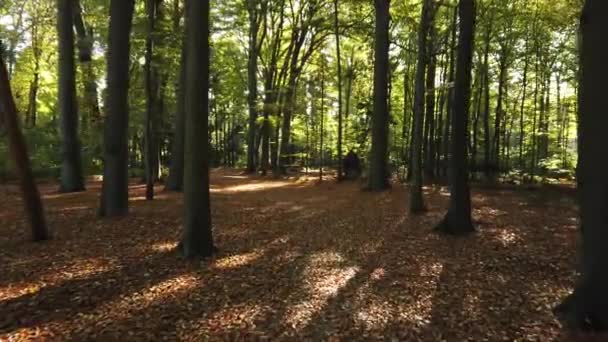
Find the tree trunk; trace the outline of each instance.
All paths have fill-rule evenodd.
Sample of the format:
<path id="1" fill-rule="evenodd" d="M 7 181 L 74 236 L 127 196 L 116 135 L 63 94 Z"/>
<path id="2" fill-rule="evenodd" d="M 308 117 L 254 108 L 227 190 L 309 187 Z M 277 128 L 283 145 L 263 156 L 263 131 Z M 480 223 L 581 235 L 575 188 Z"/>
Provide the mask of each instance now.
<path id="1" fill-rule="evenodd" d="M 44 214 L 43 206 L 30 163 L 28 155 L 27 146 L 19 124 L 18 116 L 10 84 L 8 71 L 4 59 L 0 55 L 0 120 L 6 127 L 9 144 L 9 149 L 15 163 L 17 173 L 20 177 L 20 184 L 25 207 L 30 223 L 32 231 L 32 240 L 37 241 L 48 240 L 51 236 L 47 226 Z"/>
<path id="2" fill-rule="evenodd" d="M 466 139 L 467 119 L 470 107 L 471 83 L 471 74 L 472 56 L 474 47 L 475 5 L 474 0 L 460 0 L 459 6 L 460 18 L 460 31 L 455 86 L 454 111 L 452 117 L 452 130 L 450 166 L 450 205 L 444 220 L 435 228 L 444 233 L 458 235 L 464 234 L 474 231 L 471 216 L 471 204 L 468 180 L 468 166 L 466 146 Z"/>
<path id="3" fill-rule="evenodd" d="M 325 103 L 325 61 L 323 59 L 321 69 L 321 95 L 320 118 L 320 134 L 319 141 L 320 139 L 319 156 L 319 181 L 323 181 L 324 151 L 323 152 L 324 146 L 324 121 L 325 111 L 324 113 Z"/>
<path id="4" fill-rule="evenodd" d="M 57 4 L 58 8 L 58 33 L 59 75 L 58 104 L 61 117 L 62 152 L 62 163 L 60 185 L 60 192 L 76 192 L 85 190 L 83 175 L 81 157 L 81 148 L 78 133 L 78 110 L 76 96 L 76 82 L 74 52 L 74 32 L 73 28 L 74 8 L 74 4 L 72 0 L 58 0 Z"/>
<path id="5" fill-rule="evenodd" d="M 522 83 L 523 92 L 522 97 L 520 109 L 520 117 L 519 124 L 520 128 L 519 141 L 519 168 L 523 171 L 525 167 L 525 163 L 523 153 L 524 146 L 525 140 L 525 124 L 524 117 L 525 107 L 525 103 L 527 95 L 529 59 L 528 54 L 528 40 L 526 37 L 526 46 L 524 50 L 525 51 L 523 76 Z"/>
<path id="6" fill-rule="evenodd" d="M 564 318 L 568 327 L 577 331 L 606 333 L 608 329 L 608 296 L 606 292 L 608 285 L 608 248 L 608 231 L 605 218 L 608 207 L 606 195 L 608 188 L 608 179 L 605 175 L 608 171 L 608 162 L 605 157 L 605 129 L 608 125 L 608 116 L 606 112 L 608 101 L 603 86 L 608 76 L 608 68 L 605 63 L 608 58 L 608 50 L 599 48 L 605 41 L 605 34 L 608 30 L 608 23 L 605 19 L 608 15 L 608 2 L 600 0 L 587 0 L 584 7 L 581 22 L 582 41 L 580 51 L 581 80 L 580 85 L 579 155 L 577 171 L 581 220 L 582 240 L 582 261 L 581 274 L 573 294 L 564 301 L 556 310 L 559 315 Z"/>
<path id="7" fill-rule="evenodd" d="M 492 25 L 489 23 L 485 36 L 484 61 L 483 71 L 484 73 L 484 78 L 483 82 L 484 86 L 484 127 L 484 173 L 486 178 L 490 179 L 492 175 L 491 154 L 490 125 L 490 93 L 489 89 L 490 85 L 489 70 L 489 56 L 491 39 Z"/>
<path id="8" fill-rule="evenodd" d="M 179 76 L 179 83 L 177 89 L 177 106 L 175 116 L 175 130 L 172 147 L 171 156 L 171 162 L 166 187 L 167 190 L 174 191 L 183 191 L 184 161 L 185 126 L 185 114 L 186 74 L 187 34 L 184 32 L 182 39 L 181 58 L 181 68 Z"/>
<path id="9" fill-rule="evenodd" d="M 255 159 L 255 144 L 257 112 L 257 90 L 258 48 L 258 34 L 259 26 L 258 15 L 264 15 L 257 12 L 256 0 L 246 0 L 247 4 L 249 19 L 249 34 L 248 63 L 247 67 L 248 73 L 248 103 L 249 111 L 248 124 L 247 143 L 248 147 L 247 152 L 247 164 L 246 171 L 253 174 L 256 170 Z"/>
<path id="10" fill-rule="evenodd" d="M 157 166 L 157 158 L 155 157 L 158 149 L 156 135 L 154 130 L 156 118 L 158 81 L 158 74 L 156 69 L 153 65 L 155 42 L 154 36 L 155 34 L 155 23 L 158 9 L 157 4 L 157 0 L 146 0 L 147 22 L 146 50 L 145 55 L 145 80 L 146 108 L 144 137 L 145 143 L 145 159 L 146 199 L 151 201 L 154 197 L 154 186 L 155 180 L 154 171 Z"/>
<path id="11" fill-rule="evenodd" d="M 411 213 L 419 213 L 425 211 L 425 206 L 422 191 L 422 154 L 424 110 L 424 90 L 425 71 L 427 63 L 426 57 L 427 37 L 431 21 L 432 7 L 433 5 L 432 0 L 424 0 L 421 17 L 421 21 L 418 33 L 418 50 L 416 75 L 415 84 L 413 132 L 411 146 L 411 167 L 412 183 L 410 187 L 410 207 L 409 209 Z"/>
<path id="12" fill-rule="evenodd" d="M 450 50 L 449 57 L 449 62 L 448 81 L 449 87 L 447 90 L 447 103 L 445 123 L 443 131 L 442 146 L 441 146 L 443 158 L 441 167 L 443 175 L 447 175 L 449 152 L 451 117 L 453 110 L 454 90 L 455 68 L 455 60 L 456 40 L 457 28 L 458 10 L 455 8 L 453 12 L 452 22 Z"/>
<path id="13" fill-rule="evenodd" d="M 209 1 L 187 0 L 189 2 L 187 15 L 188 31 L 188 39 L 186 74 L 186 134 L 185 151 L 184 200 L 185 213 L 184 228 L 181 246 L 183 254 L 187 257 L 209 257 L 216 251 L 213 242 L 211 219 L 209 187 L 208 140 L 208 130 L 209 100 L 208 94 L 209 84 Z"/>
<path id="14" fill-rule="evenodd" d="M 98 92 L 95 72 L 92 64 L 92 60 L 94 41 L 92 28 L 86 28 L 83 16 L 83 11 L 79 0 L 74 0 L 75 6 L 74 21 L 74 25 L 77 36 L 77 42 L 79 61 L 81 65 L 82 77 L 82 81 L 84 86 L 83 105 L 81 111 L 82 115 L 81 120 L 83 130 L 88 130 L 91 124 L 99 125 L 100 115 L 101 117 L 98 99 Z"/>
<path id="15" fill-rule="evenodd" d="M 373 191 L 380 191 L 386 189 L 390 186 L 388 176 L 389 176 L 388 163 L 388 126 L 389 116 L 387 104 L 388 98 L 389 47 L 389 14 L 390 0 L 375 0 L 376 25 L 375 32 L 374 75 L 374 97 L 372 125 L 372 143 L 370 157 L 368 184 L 369 189 Z"/>
<path id="16" fill-rule="evenodd" d="M 336 40 L 336 52 L 337 74 L 338 102 L 338 137 L 337 146 L 338 158 L 337 179 L 340 181 L 343 177 L 342 163 L 343 155 L 342 149 L 343 131 L 343 121 L 342 98 L 342 73 L 341 54 L 340 45 L 339 22 L 339 17 L 338 0 L 334 0 L 334 28 Z"/>
<path id="17" fill-rule="evenodd" d="M 508 59 L 506 48 L 502 48 L 499 65 L 499 69 L 498 92 L 495 116 L 494 135 L 491 149 L 493 157 L 492 164 L 497 168 L 495 169 L 500 170 L 500 148 L 501 126 L 501 122 L 503 115 L 503 101 L 505 90 L 505 84 L 507 81 L 507 65 Z"/>
<path id="18" fill-rule="evenodd" d="M 424 151 L 425 151 L 424 164 L 424 176 L 426 180 L 433 180 L 435 176 L 434 170 L 435 130 L 435 87 L 436 65 L 436 58 L 434 55 L 433 47 L 434 43 L 434 28 L 430 28 L 431 31 L 427 49 L 429 63 L 427 68 L 426 85 L 425 87 L 426 97 L 425 142 Z"/>
<path id="19" fill-rule="evenodd" d="M 27 127 L 35 127 L 37 119 L 37 111 L 38 107 L 37 104 L 40 79 L 40 61 L 42 53 L 42 50 L 40 46 L 40 40 L 38 32 L 38 20 L 34 19 L 32 23 L 32 30 L 31 34 L 33 59 L 34 59 L 33 78 L 30 84 L 27 113 L 25 122 Z"/>
<path id="20" fill-rule="evenodd" d="M 129 83 L 130 37 L 134 6 L 134 0 L 112 0 L 110 4 L 110 22 L 107 61 L 107 94 L 105 110 L 106 116 L 104 138 L 104 168 L 100 212 L 100 216 L 119 216 L 127 214 L 128 210 L 128 121 L 129 114 L 128 97 Z"/>

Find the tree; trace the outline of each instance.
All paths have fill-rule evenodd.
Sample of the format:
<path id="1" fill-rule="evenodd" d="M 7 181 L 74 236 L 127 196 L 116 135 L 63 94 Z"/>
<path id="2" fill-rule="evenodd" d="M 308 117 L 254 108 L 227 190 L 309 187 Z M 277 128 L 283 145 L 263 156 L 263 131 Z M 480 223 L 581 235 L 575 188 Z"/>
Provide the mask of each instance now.
<path id="1" fill-rule="evenodd" d="M 110 13 L 109 36 L 107 58 L 107 82 L 108 88 L 105 108 L 106 112 L 106 118 L 104 136 L 104 167 L 100 211 L 100 216 L 119 216 L 127 214 L 128 210 L 128 127 L 129 107 L 128 103 L 129 75 L 130 36 L 134 6 L 134 0 L 112 0 L 110 4 Z"/>
<path id="2" fill-rule="evenodd" d="M 182 34 L 182 43 L 180 61 L 181 66 L 179 76 L 176 98 L 177 102 L 174 127 L 174 136 L 171 154 L 171 160 L 168 178 L 166 184 L 166 189 L 170 191 L 183 191 L 185 135 L 185 112 L 186 74 L 187 38 L 187 33 Z"/>
<path id="3" fill-rule="evenodd" d="M 334 27 L 336 42 L 336 52 L 337 74 L 338 100 L 338 138 L 337 142 L 338 158 L 338 180 L 341 180 L 343 177 L 342 163 L 343 157 L 342 145 L 343 141 L 343 121 L 342 98 L 342 74 L 341 53 L 340 44 L 339 21 L 339 0 L 334 0 Z"/>
<path id="4" fill-rule="evenodd" d="M 2 55 L 0 55 L 0 123 L 4 124 L 6 128 L 9 142 L 9 147 L 17 169 L 17 172 L 20 177 L 20 184 L 23 195 L 26 211 L 28 215 L 32 231 L 32 239 L 35 241 L 49 240 L 51 236 L 46 223 L 43 207 L 39 191 L 37 187 L 28 156 L 27 146 L 20 127 L 16 108 L 10 84 L 8 71 Z"/>
<path id="5" fill-rule="evenodd" d="M 83 15 L 83 9 L 79 0 L 74 0 L 75 13 L 74 14 L 74 26 L 77 36 L 77 42 L 79 61 L 81 66 L 82 80 L 84 85 L 83 104 L 81 109 L 82 117 L 81 119 L 83 130 L 87 130 L 92 122 L 96 122 L 101 117 L 98 99 L 98 92 L 95 72 L 92 63 L 94 43 L 93 28 L 86 25 Z"/>
<path id="6" fill-rule="evenodd" d="M 475 15 L 475 0 L 459 0 L 460 29 L 455 82 L 454 108 L 451 120 L 452 127 L 451 132 L 451 152 L 449 160 L 450 186 L 450 204 L 446 216 L 436 229 L 442 232 L 456 235 L 468 233 L 474 230 L 471 217 L 471 203 L 468 181 L 467 126 L 470 106 L 471 88 L 471 73 L 474 42 Z"/>
<path id="7" fill-rule="evenodd" d="M 209 82 L 209 1 L 189 0 L 187 11 L 188 39 L 186 71 L 186 129 L 184 191 L 185 220 L 181 247 L 183 254 L 187 257 L 207 257 L 213 255 L 215 248 L 213 242 L 210 207 L 209 182 L 208 148 Z"/>
<path id="8" fill-rule="evenodd" d="M 146 185 L 146 199 L 151 201 L 154 197 L 154 184 L 156 180 L 156 174 L 155 170 L 158 170 L 158 141 L 155 130 L 156 122 L 159 116 L 158 109 L 158 92 L 159 84 L 158 80 L 159 76 L 157 68 L 154 64 L 155 51 L 157 39 L 155 39 L 156 23 L 162 0 L 146 0 L 147 24 L 146 48 L 145 57 L 145 78 L 146 108 L 144 138 L 145 142 L 145 163 Z"/>
<path id="9" fill-rule="evenodd" d="M 72 0 L 57 0 L 58 12 L 58 22 L 57 20 L 59 42 L 58 46 L 59 60 L 59 88 L 58 95 L 61 120 L 62 148 L 62 162 L 60 188 L 60 192 L 73 192 L 82 191 L 85 189 L 82 171 L 81 150 L 78 134 L 78 110 L 76 100 L 76 83 L 74 49 L 74 32 L 73 27 L 75 6 Z"/>
<path id="10" fill-rule="evenodd" d="M 412 129 L 413 133 L 411 147 L 411 158 L 410 165 L 412 176 L 412 182 L 410 188 L 410 212 L 415 213 L 419 213 L 425 211 L 425 207 L 422 192 L 422 154 L 424 109 L 425 85 L 425 71 L 427 63 L 427 55 L 426 50 L 428 33 L 432 19 L 432 9 L 433 5 L 432 0 L 424 0 L 422 10 L 421 19 L 418 32 L 418 45 L 414 95 L 414 117 Z"/>
<path id="11" fill-rule="evenodd" d="M 252 173 L 256 171 L 256 155 L 257 151 L 256 146 L 256 122 L 258 114 L 257 111 L 257 99 L 258 95 L 257 88 L 258 54 L 264 41 L 265 35 L 260 39 L 258 37 L 260 28 L 266 14 L 267 2 L 263 0 L 260 9 L 257 5 L 259 1 L 255 0 L 246 0 L 249 19 L 248 63 L 247 67 L 248 75 L 248 98 L 249 114 L 247 143 L 248 147 L 247 152 L 247 166 L 246 171 Z"/>
<path id="12" fill-rule="evenodd" d="M 605 218 L 608 205 L 606 194 L 608 183 L 606 176 L 608 169 L 608 162 L 605 157 L 604 141 L 608 118 L 606 111 L 608 107 L 608 98 L 605 94 L 603 85 L 608 77 L 608 68 L 606 64 L 608 57 L 608 50 L 601 48 L 605 41 L 605 34 L 608 30 L 608 23 L 605 19 L 608 15 L 608 2 L 600 0 L 586 0 L 581 18 L 580 81 L 579 103 L 580 107 L 579 120 L 579 155 L 577 171 L 582 239 L 582 252 L 581 275 L 572 295 L 565 300 L 557 309 L 557 313 L 564 319 L 569 327 L 575 330 L 607 332 L 608 328 L 608 296 L 606 292 L 608 285 L 608 251 L 605 247 L 608 243 L 608 231 Z"/>
<path id="13" fill-rule="evenodd" d="M 389 24 L 390 16 L 389 12 L 390 4 L 390 0 L 375 0 L 376 26 L 375 30 L 374 57 L 374 98 L 372 124 L 372 144 L 370 156 L 369 175 L 368 188 L 373 191 L 380 191 L 389 188 L 388 151 L 389 120 L 388 103 L 388 83 L 389 61 Z"/>

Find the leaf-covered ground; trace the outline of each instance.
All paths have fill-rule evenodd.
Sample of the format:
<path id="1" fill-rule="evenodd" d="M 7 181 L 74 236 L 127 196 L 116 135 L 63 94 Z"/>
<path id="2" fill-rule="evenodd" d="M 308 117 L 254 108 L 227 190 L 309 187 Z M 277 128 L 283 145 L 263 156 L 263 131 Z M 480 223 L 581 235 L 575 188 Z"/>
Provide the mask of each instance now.
<path id="1" fill-rule="evenodd" d="M 96 215 L 100 183 L 91 181 L 85 194 L 57 194 L 55 184 L 41 185 L 47 214 L 56 239 L 45 243 L 31 244 L 16 186 L 0 184 L 0 340 L 187 340 L 200 341 L 208 337 L 214 340 L 327 340 L 486 341 L 548 341 L 560 336 L 560 327 L 550 310 L 569 291 L 574 281 L 577 214 L 571 192 L 556 190 L 473 189 L 474 219 L 479 232 L 467 238 L 450 238 L 431 233 L 432 226 L 440 220 L 449 196 L 444 187 L 426 187 L 429 212 L 416 218 L 407 214 L 407 189 L 400 185 L 385 193 L 360 192 L 360 183 L 317 182 L 307 178 L 275 180 L 244 176 L 232 170 L 214 170 L 212 177 L 212 210 L 219 256 L 201 263 L 183 260 L 171 250 L 181 234 L 182 195 L 163 192 L 159 185 L 157 199 L 148 203 L 143 197 L 144 187 L 134 183 L 131 188 L 131 215 L 120 219 L 98 219 Z"/>

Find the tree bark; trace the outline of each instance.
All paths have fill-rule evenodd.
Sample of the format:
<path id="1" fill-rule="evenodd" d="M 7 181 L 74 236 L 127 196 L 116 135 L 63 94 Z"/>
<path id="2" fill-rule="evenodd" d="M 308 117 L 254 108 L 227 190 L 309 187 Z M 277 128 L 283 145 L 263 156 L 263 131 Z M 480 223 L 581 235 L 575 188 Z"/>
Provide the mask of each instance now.
<path id="1" fill-rule="evenodd" d="M 421 20 L 418 35 L 418 51 L 415 83 L 413 132 L 411 146 L 411 156 L 412 182 L 410 188 L 410 207 L 409 209 L 411 213 L 420 213 L 426 210 L 423 198 L 422 189 L 422 154 L 424 110 L 424 89 L 425 71 L 427 63 L 427 56 L 426 51 L 427 41 L 427 37 L 431 21 L 432 7 L 433 5 L 432 0 L 424 0 L 421 16 Z"/>
<path id="2" fill-rule="evenodd" d="M 475 0 L 460 0 L 459 4 L 460 22 L 460 32 L 455 85 L 454 111 L 452 117 L 452 136 L 450 164 L 449 170 L 450 174 L 450 203 L 448 211 L 444 219 L 435 229 L 447 234 L 460 235 L 474 231 L 471 216 L 471 208 L 470 191 L 468 181 L 468 166 L 466 146 L 467 142 L 467 124 L 470 107 L 472 58 L 474 46 L 475 10 Z"/>
<path id="3" fill-rule="evenodd" d="M 17 173 L 20 177 L 20 185 L 23 196 L 24 203 L 31 227 L 33 241 L 40 241 L 47 240 L 52 238 L 47 226 L 44 214 L 43 206 L 33 173 L 28 155 L 27 146 L 19 124 L 18 116 L 10 84 L 8 71 L 6 65 L 2 56 L 0 56 L 0 120 L 6 127 L 9 145 L 9 149 L 16 166 Z"/>
<path id="4" fill-rule="evenodd" d="M 83 175 L 81 156 L 80 152 L 81 148 L 78 133 L 78 109 L 76 97 L 76 79 L 74 53 L 75 46 L 74 41 L 73 19 L 74 17 L 74 5 L 73 0 L 58 0 L 57 4 L 58 8 L 58 22 L 57 20 L 58 31 L 59 75 L 58 104 L 61 117 L 62 155 L 62 163 L 60 185 L 60 192 L 76 192 L 85 190 Z"/>
<path id="5" fill-rule="evenodd" d="M 581 274 L 573 294 L 564 301 L 556 310 L 570 329 L 591 332 L 608 332 L 608 296 L 606 292 L 608 285 L 608 251 L 605 247 L 608 243 L 608 231 L 605 217 L 608 210 L 608 200 L 606 196 L 608 189 L 608 179 L 605 175 L 608 171 L 608 162 L 605 157 L 605 129 L 608 125 L 608 116 L 606 112 L 608 101 L 603 86 L 608 76 L 608 68 L 605 63 L 608 58 L 608 50 L 599 48 L 605 41 L 605 34 L 608 30 L 608 23 L 605 19 L 608 15 L 608 2 L 600 0 L 586 0 L 581 19 L 582 40 L 580 54 L 581 77 L 579 99 L 580 106 L 579 135 L 579 155 L 577 172 L 581 221 L 582 239 L 582 261 Z"/>
<path id="6" fill-rule="evenodd" d="M 343 177 L 342 163 L 343 157 L 342 147 L 343 133 L 343 120 L 342 97 L 342 72 L 341 55 L 340 44 L 339 21 L 339 15 L 338 0 L 334 0 L 334 28 L 336 40 L 336 52 L 337 74 L 338 102 L 338 135 L 337 148 L 338 156 L 337 179 L 340 181 Z"/>
<path id="7" fill-rule="evenodd" d="M 92 63 L 92 58 L 94 42 L 93 31 L 91 27 L 87 28 L 84 21 L 82 11 L 82 7 L 79 0 L 74 0 L 75 7 L 74 20 L 74 25 L 77 36 L 77 42 L 79 61 L 81 66 L 82 76 L 82 81 L 84 86 L 83 105 L 81 111 L 82 115 L 81 120 L 83 130 L 88 130 L 91 124 L 98 124 L 101 117 L 98 99 L 98 92 L 95 74 Z"/>
<path id="8" fill-rule="evenodd" d="M 189 3 L 187 9 L 188 38 L 186 84 L 186 132 L 185 153 L 184 202 L 185 212 L 183 236 L 181 242 L 182 253 L 187 257 L 208 257 L 214 254 L 215 250 L 212 233 L 209 190 L 208 135 L 209 98 L 208 94 L 209 84 L 209 1 L 187 0 Z"/>
<path id="9" fill-rule="evenodd" d="M 181 67 L 176 97 L 177 97 L 177 106 L 175 116 L 174 130 L 175 130 L 172 147 L 171 156 L 171 162 L 166 187 L 170 191 L 183 191 L 184 163 L 185 126 L 185 111 L 186 77 L 187 33 L 184 31 L 182 38 L 182 44 L 180 61 Z M 188 26 L 186 22 L 186 27 Z"/>
<path id="10" fill-rule="evenodd" d="M 146 0 L 147 24 L 146 49 L 145 56 L 145 80 L 146 108 L 144 137 L 145 143 L 145 157 L 146 199 L 151 201 L 154 197 L 155 171 L 158 167 L 158 160 L 157 156 L 158 146 L 155 129 L 157 116 L 156 110 L 157 108 L 158 74 L 156 69 L 153 65 L 155 43 L 155 24 L 157 16 L 158 6 L 157 0 Z"/>
<path id="11" fill-rule="evenodd" d="M 376 25 L 375 32 L 374 81 L 374 97 L 372 125 L 372 143 L 370 157 L 368 184 L 369 189 L 373 191 L 381 191 L 389 187 L 388 152 L 388 126 L 389 116 L 387 103 L 388 99 L 389 46 L 389 23 L 390 17 L 389 12 L 390 0 L 375 0 Z"/>
<path id="12" fill-rule="evenodd" d="M 253 174 L 256 170 L 256 160 L 255 156 L 256 152 L 255 148 L 256 144 L 255 139 L 256 135 L 257 107 L 257 99 L 258 95 L 257 90 L 258 49 L 258 34 L 260 25 L 259 16 L 266 15 L 262 12 L 258 11 L 257 6 L 258 1 L 252 0 L 246 0 L 249 18 L 249 31 L 248 64 L 247 68 L 248 72 L 248 101 L 249 113 L 248 124 L 247 143 L 248 147 L 247 152 L 247 164 L 246 171 Z"/>
<path id="13" fill-rule="evenodd" d="M 127 214 L 128 210 L 128 121 L 129 114 L 128 97 L 129 83 L 130 37 L 134 6 L 134 0 L 112 0 L 110 4 L 110 22 L 107 61 L 107 95 L 105 108 L 106 112 L 106 117 L 104 137 L 104 168 L 100 212 L 100 216 L 121 216 Z"/>
<path id="14" fill-rule="evenodd" d="M 484 61 L 483 71 L 484 73 L 483 81 L 484 87 L 484 115 L 483 119 L 484 145 L 484 173 L 486 178 L 490 179 L 493 173 L 492 169 L 493 169 L 491 161 L 491 149 L 490 126 L 490 94 L 489 85 L 490 81 L 489 72 L 489 57 L 492 28 L 492 24 L 490 23 L 486 31 L 485 36 Z"/>
<path id="15" fill-rule="evenodd" d="M 435 134 L 435 92 L 436 60 L 433 49 L 434 41 L 434 28 L 430 28 L 430 38 L 428 42 L 428 57 L 428 61 L 425 91 L 426 93 L 426 99 L 425 103 L 426 107 L 425 132 L 425 144 L 424 148 L 425 154 L 424 161 L 424 176 L 426 180 L 433 180 L 435 176 L 434 169 Z"/>

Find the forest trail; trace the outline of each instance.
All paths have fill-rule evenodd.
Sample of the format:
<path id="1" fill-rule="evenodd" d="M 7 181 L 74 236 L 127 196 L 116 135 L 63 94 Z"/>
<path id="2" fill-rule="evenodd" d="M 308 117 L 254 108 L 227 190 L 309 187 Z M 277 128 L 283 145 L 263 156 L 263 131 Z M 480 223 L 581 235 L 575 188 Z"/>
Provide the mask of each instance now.
<path id="1" fill-rule="evenodd" d="M 0 340 L 74 339 L 123 340 L 127 335 L 134 339 L 160 340 L 164 338 L 197 341 L 204 337 L 220 340 L 292 339 L 305 336 L 316 340 L 333 337 L 343 340 L 397 339 L 410 341 L 419 340 L 551 340 L 560 334 L 560 327 L 550 311 L 573 287 L 577 228 L 577 213 L 571 195 L 543 195 L 543 191 L 472 189 L 473 215 L 478 232 L 466 238 L 447 238 L 431 232 L 447 207 L 449 194 L 445 188 L 429 187 L 425 189 L 429 213 L 416 217 L 407 214 L 407 190 L 399 185 L 384 193 L 361 192 L 359 183 L 316 182 L 316 177 L 278 180 L 242 175 L 236 170 L 222 169 L 211 172 L 211 188 L 214 235 L 220 254 L 205 262 L 186 262 L 171 250 L 181 234 L 182 194 L 164 192 L 159 184 L 156 200 L 148 202 L 144 200 L 145 185 L 133 183 L 130 188 L 130 216 L 118 219 L 96 218 L 100 182 L 89 182 L 87 193 L 57 194 L 57 184 L 44 184 L 40 187 L 54 240 L 43 243 L 31 243 L 17 187 L 0 185 Z"/>

